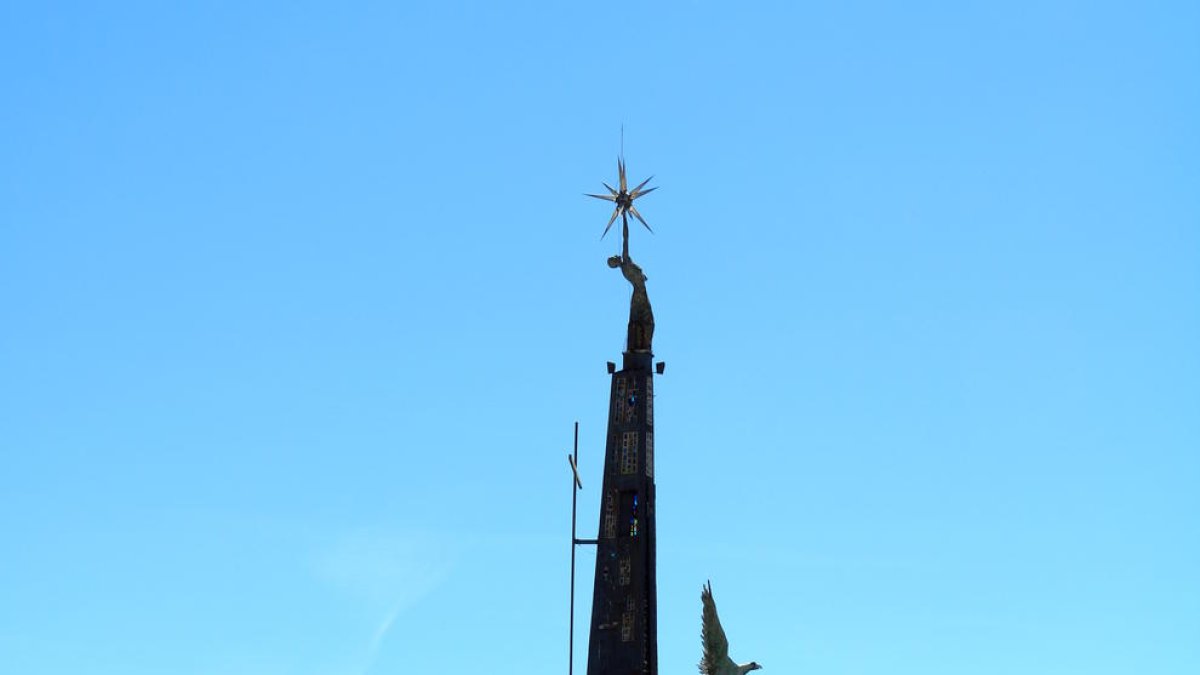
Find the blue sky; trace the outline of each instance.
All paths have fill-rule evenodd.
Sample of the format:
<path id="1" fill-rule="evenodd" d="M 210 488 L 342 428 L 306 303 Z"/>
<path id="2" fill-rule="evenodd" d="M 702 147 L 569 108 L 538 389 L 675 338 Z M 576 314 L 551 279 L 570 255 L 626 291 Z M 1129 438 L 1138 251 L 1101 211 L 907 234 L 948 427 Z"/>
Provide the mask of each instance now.
<path id="1" fill-rule="evenodd" d="M 583 195 L 614 179 L 622 124 L 631 179 L 655 175 L 659 190 L 638 203 L 657 234 L 634 231 L 631 251 L 647 272 L 665 374 L 656 385 L 661 670 L 690 674 L 699 656 L 699 588 L 711 578 L 735 658 L 763 662 L 766 674 L 1194 674 L 1200 665 L 1200 16 L 1196 3 L 763 3 L 737 10 L 727 3 L 130 3 L 5 3 L 0 17 L 0 531 L 0 673 L 355 675 L 414 671 L 562 673 L 566 666 L 570 427 L 581 421 L 581 532 L 594 530 L 609 361 L 621 352 L 629 287 L 603 263 L 620 242 L 598 238 L 609 212 Z M 590 567 L 584 556 L 579 615 L 586 625 Z"/>

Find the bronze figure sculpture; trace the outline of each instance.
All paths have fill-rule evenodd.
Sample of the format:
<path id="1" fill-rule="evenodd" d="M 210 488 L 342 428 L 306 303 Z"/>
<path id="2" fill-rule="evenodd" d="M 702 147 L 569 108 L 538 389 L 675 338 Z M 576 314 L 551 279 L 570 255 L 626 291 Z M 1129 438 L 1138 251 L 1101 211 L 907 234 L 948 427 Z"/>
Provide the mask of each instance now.
<path id="1" fill-rule="evenodd" d="M 703 608 L 702 615 L 702 634 L 703 656 L 699 664 L 699 670 L 702 675 L 746 675 L 751 671 L 763 668 L 756 662 L 737 664 L 728 655 L 728 641 L 719 619 L 712 594 L 711 583 L 707 582 L 701 594 Z"/>
<path id="2" fill-rule="evenodd" d="M 590 194 L 586 196 L 615 202 L 615 208 L 601 236 L 605 236 L 618 215 L 622 218 L 622 255 L 608 258 L 608 265 L 612 268 L 618 268 L 633 287 L 627 338 L 627 352 L 651 353 L 654 324 L 653 314 L 645 284 L 647 277 L 629 255 L 629 238 L 628 215 L 632 214 L 648 231 L 654 232 L 634 206 L 635 200 L 653 191 L 656 187 L 644 188 L 653 177 L 647 179 L 632 190 L 628 190 L 624 163 L 622 158 L 618 158 L 618 190 L 605 183 L 610 195 Z"/>

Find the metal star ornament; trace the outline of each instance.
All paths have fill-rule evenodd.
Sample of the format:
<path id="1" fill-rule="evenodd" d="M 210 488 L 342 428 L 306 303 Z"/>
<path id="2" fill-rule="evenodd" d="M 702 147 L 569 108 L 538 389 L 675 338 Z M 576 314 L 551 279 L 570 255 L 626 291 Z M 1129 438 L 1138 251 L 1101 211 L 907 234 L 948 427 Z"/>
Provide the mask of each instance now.
<path id="1" fill-rule="evenodd" d="M 653 177 L 648 178 L 632 190 L 627 189 L 626 171 L 623 158 L 618 158 L 619 189 L 614 189 L 606 183 L 602 184 L 610 191 L 609 195 L 585 194 L 590 197 L 615 202 L 615 208 L 602 234 L 601 239 L 605 236 L 619 214 L 622 218 L 624 230 L 627 234 L 628 223 L 627 218 L 630 213 L 649 231 L 654 232 L 640 214 L 634 205 L 635 200 L 657 189 L 657 187 L 645 188 L 645 186 Z"/>

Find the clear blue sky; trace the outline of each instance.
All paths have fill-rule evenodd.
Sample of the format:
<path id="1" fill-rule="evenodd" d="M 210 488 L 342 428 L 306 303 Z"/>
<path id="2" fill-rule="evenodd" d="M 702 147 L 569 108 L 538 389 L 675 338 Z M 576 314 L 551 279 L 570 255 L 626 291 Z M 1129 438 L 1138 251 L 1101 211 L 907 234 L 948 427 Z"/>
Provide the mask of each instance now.
<path id="1" fill-rule="evenodd" d="M 633 254 L 646 270 L 657 317 L 656 354 L 669 365 L 657 388 L 661 672 L 692 674 L 699 656 L 699 588 L 711 577 L 735 658 L 763 662 L 765 675 L 1061 675 L 1200 673 L 1200 13 L 1196 2 L 781 3 L 734 10 L 734 3 L 4 3 L 0 17 L 0 673 L 348 675 L 427 672 L 561 675 L 566 667 L 570 425 L 582 423 L 582 533 L 594 532 L 608 386 L 603 364 L 621 352 L 629 288 L 604 262 L 620 242 L 598 238 L 609 211 L 581 195 L 615 179 L 621 124 L 631 177 L 662 186 L 638 204 L 657 233 L 633 232 Z M 580 619 L 586 625 L 591 565 L 581 565 Z"/>

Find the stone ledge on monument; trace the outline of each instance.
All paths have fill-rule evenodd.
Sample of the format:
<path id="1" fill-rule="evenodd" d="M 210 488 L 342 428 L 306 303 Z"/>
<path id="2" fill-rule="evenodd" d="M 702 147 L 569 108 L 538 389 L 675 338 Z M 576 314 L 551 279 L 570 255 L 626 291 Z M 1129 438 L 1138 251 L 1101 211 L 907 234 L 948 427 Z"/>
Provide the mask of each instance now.
<path id="1" fill-rule="evenodd" d="M 623 353 L 623 371 L 643 371 L 648 373 L 652 372 L 653 353 L 647 351 L 643 352 L 640 351 L 632 352 L 627 351 Z"/>

